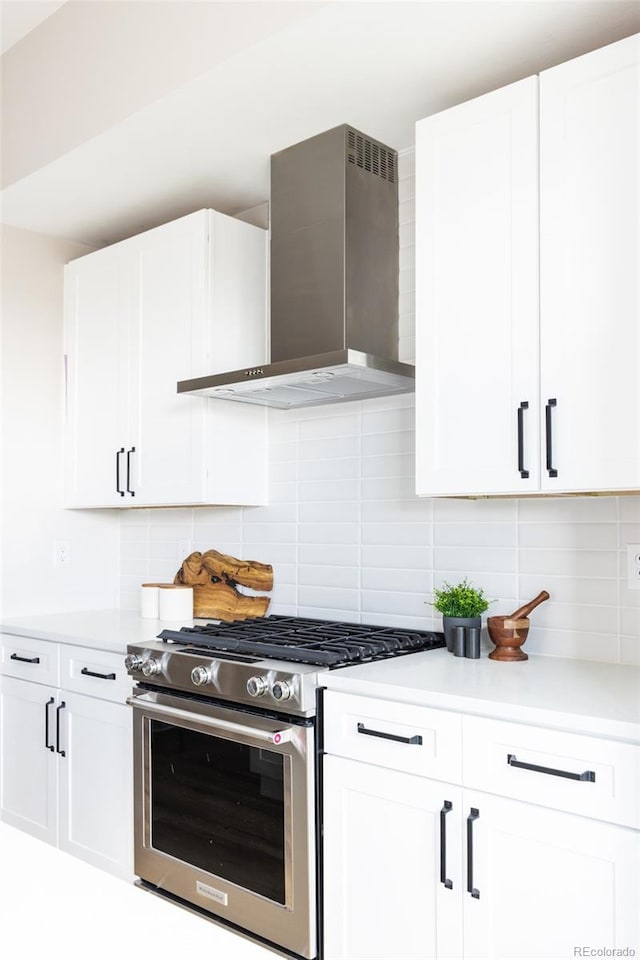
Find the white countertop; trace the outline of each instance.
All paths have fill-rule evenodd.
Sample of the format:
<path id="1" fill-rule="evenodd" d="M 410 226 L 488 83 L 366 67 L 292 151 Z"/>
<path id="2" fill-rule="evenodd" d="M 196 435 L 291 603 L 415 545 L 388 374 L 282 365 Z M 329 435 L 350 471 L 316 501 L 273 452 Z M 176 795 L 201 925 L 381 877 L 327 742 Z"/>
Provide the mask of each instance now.
<path id="1" fill-rule="evenodd" d="M 42 957 L 48 960 L 113 960 L 117 958 L 151 957 L 155 960 L 173 960 L 184 957 L 221 958 L 225 960 L 272 960 L 281 955 L 203 918 L 114 877 L 4 823 L 0 823 L 0 949 L 5 957 Z"/>
<path id="2" fill-rule="evenodd" d="M 59 613 L 7 619 L 0 622 L 0 633 L 11 634 L 24 637 L 31 637 L 63 643 L 78 645 L 125 654 L 127 645 L 133 643 L 144 643 L 154 640 L 163 629 L 177 629 L 197 623 L 212 622 L 208 620 L 171 622 L 143 618 L 136 611 L 101 610 L 96 611 Z"/>
<path id="3" fill-rule="evenodd" d="M 545 726 L 609 738 L 640 743 L 640 668 L 628 665 L 531 655 L 527 661 L 510 663 L 490 661 L 485 654 L 477 660 L 455 657 L 444 648 L 376 663 L 359 665 L 323 673 L 320 678 L 322 685 L 332 690 Z"/>

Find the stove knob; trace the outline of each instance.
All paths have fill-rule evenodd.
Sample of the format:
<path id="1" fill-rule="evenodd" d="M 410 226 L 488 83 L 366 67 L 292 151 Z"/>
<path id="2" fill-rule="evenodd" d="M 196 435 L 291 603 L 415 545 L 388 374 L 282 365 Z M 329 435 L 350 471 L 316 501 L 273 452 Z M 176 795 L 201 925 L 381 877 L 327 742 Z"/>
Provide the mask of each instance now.
<path id="1" fill-rule="evenodd" d="M 210 672 L 206 667 L 200 666 L 195 666 L 191 672 L 191 680 L 196 687 L 210 682 L 211 678 Z"/>
<path id="2" fill-rule="evenodd" d="M 139 670 L 143 662 L 142 658 L 134 654 L 128 654 L 125 658 L 124 663 L 126 671 L 130 671 Z"/>
<path id="3" fill-rule="evenodd" d="M 161 671 L 161 666 L 160 661 L 152 659 L 145 659 L 141 665 L 141 670 L 144 676 L 147 678 L 151 677 Z"/>
<path id="4" fill-rule="evenodd" d="M 264 677 L 254 676 L 247 681 L 246 688 L 248 693 L 253 697 L 258 697 L 264 695 L 268 689 L 268 683 Z"/>
<path id="5" fill-rule="evenodd" d="M 291 682 L 284 680 L 274 682 L 271 692 L 274 698 L 279 701 L 284 701 L 290 699 L 293 695 L 293 690 Z"/>

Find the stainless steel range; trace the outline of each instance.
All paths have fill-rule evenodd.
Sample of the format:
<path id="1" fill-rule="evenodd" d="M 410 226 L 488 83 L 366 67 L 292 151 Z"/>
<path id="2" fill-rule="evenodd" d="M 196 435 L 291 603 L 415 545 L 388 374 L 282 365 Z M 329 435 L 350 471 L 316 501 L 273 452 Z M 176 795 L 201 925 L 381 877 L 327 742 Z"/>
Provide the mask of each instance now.
<path id="1" fill-rule="evenodd" d="M 128 646 L 127 669 L 137 683 L 129 703 L 134 707 L 135 871 L 145 885 L 226 922 L 293 955 L 310 959 L 317 957 L 317 826 L 318 820 L 316 723 L 318 675 L 320 671 L 445 646 L 442 634 L 308 619 L 273 616 L 255 620 L 164 630 L 153 643 Z"/>

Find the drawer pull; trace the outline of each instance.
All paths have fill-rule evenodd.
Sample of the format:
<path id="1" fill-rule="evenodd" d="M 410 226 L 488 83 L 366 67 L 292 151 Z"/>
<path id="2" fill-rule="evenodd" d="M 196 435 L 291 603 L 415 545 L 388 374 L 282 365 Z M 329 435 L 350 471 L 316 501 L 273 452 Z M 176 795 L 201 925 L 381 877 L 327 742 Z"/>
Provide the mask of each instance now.
<path id="1" fill-rule="evenodd" d="M 20 656 L 14 653 L 10 655 L 10 659 L 16 661 L 33 664 L 39 664 L 41 659 L 37 656 L 32 658 L 28 658 Z"/>
<path id="2" fill-rule="evenodd" d="M 581 773 L 576 773 L 527 763 L 518 761 L 515 755 L 511 754 L 507 754 L 507 762 L 510 766 L 555 776 L 581 781 L 595 782 L 596 778 L 595 772 L 588 770 Z"/>
<path id="3" fill-rule="evenodd" d="M 470 808 L 470 812 L 467 821 L 467 892 L 475 899 L 480 899 L 480 893 L 478 889 L 473 886 L 473 824 L 475 820 L 479 819 L 479 810 L 476 808 Z"/>
<path id="4" fill-rule="evenodd" d="M 448 801 L 444 801 L 444 805 L 440 812 L 440 882 L 448 889 L 452 889 L 453 885 L 452 881 L 446 877 L 447 872 L 446 867 L 446 815 L 452 810 L 452 803 Z"/>
<path id="5" fill-rule="evenodd" d="M 422 735 L 416 735 L 409 737 L 405 737 L 385 732 L 372 730 L 365 727 L 363 723 L 358 722 L 357 727 L 357 732 L 361 734 L 408 744 L 421 745 L 422 743 Z"/>
<path id="6" fill-rule="evenodd" d="M 116 674 L 114 673 L 104 674 L 96 672 L 90 671 L 88 668 L 84 667 L 81 670 L 81 674 L 87 676 L 107 680 L 116 680 Z"/>

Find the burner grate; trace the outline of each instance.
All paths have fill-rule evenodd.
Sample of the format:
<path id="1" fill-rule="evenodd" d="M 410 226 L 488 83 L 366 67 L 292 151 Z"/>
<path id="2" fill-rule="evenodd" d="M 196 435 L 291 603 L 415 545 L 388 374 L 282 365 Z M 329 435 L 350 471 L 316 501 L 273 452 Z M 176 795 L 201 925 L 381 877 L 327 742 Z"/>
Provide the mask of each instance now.
<path id="1" fill-rule="evenodd" d="M 236 622 L 185 627 L 177 631 L 163 630 L 158 638 L 167 641 L 188 642 L 191 647 L 214 649 L 228 654 L 232 653 L 328 667 L 334 667 L 395 656 L 445 646 L 444 636 L 440 633 L 274 615 L 268 617 Z"/>

